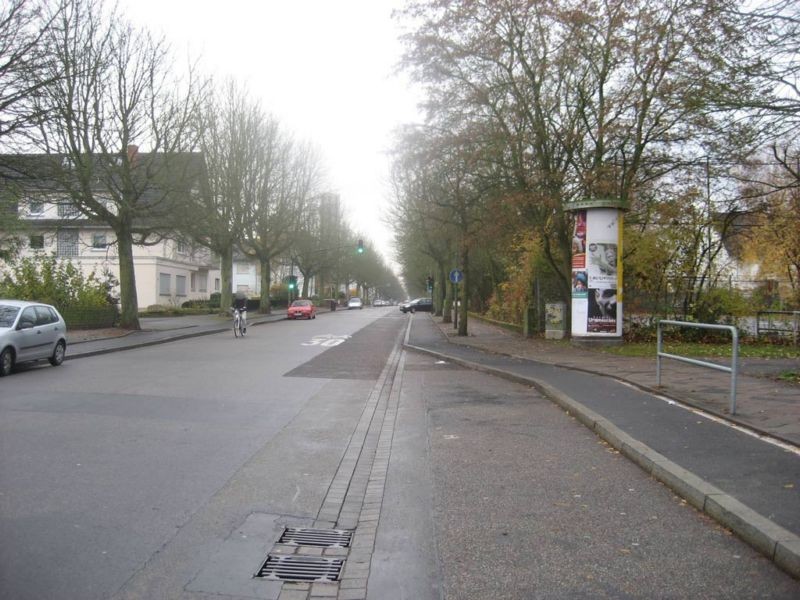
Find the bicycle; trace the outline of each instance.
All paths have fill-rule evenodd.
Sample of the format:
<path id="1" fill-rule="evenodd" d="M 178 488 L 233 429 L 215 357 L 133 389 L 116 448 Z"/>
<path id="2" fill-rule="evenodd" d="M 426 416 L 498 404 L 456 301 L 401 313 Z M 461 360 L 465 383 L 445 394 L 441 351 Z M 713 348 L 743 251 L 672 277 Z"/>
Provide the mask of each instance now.
<path id="1" fill-rule="evenodd" d="M 230 308 L 233 312 L 233 329 L 235 337 L 244 337 L 246 334 L 246 329 L 247 325 L 246 320 L 246 309 L 242 309 L 240 310 L 234 307 Z"/>

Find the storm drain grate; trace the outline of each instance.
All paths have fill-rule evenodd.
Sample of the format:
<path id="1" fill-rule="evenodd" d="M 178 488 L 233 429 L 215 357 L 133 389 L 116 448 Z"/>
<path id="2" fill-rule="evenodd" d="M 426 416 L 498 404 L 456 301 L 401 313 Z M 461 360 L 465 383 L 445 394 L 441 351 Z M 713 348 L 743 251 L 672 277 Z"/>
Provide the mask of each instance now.
<path id="1" fill-rule="evenodd" d="M 278 542 L 280 544 L 311 546 L 335 548 L 348 548 L 351 544 L 353 532 L 350 530 L 326 529 L 296 528 L 286 528 Z"/>
<path id="2" fill-rule="evenodd" d="M 328 558 L 291 555 L 269 555 L 266 561 L 259 571 L 257 577 L 270 580 L 316 582 L 336 582 L 341 574 L 345 560 L 341 558 Z"/>

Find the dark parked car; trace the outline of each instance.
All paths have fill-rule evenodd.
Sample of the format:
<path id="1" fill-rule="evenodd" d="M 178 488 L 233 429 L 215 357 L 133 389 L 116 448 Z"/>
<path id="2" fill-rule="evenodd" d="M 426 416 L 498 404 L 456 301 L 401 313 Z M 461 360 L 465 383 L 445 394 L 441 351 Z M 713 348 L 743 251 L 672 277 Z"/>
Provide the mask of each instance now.
<path id="1" fill-rule="evenodd" d="M 65 358 L 66 344 L 66 326 L 62 317 L 53 306 L 35 302 L 8 300 L 0 300 L 0 376 L 9 375 L 17 364 L 46 359 L 54 366 L 60 365 Z"/>
<path id="2" fill-rule="evenodd" d="M 414 313 L 418 311 L 425 312 L 432 312 L 433 309 L 432 298 L 418 298 L 400 305 L 400 309 L 403 313 L 410 312 Z"/>

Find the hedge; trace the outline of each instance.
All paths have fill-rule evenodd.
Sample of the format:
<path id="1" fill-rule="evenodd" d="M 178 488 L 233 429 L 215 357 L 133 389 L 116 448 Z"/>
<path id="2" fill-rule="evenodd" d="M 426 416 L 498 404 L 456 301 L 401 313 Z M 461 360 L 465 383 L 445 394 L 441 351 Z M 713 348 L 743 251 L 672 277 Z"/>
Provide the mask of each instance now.
<path id="1" fill-rule="evenodd" d="M 67 307 L 58 309 L 66 323 L 68 330 L 73 329 L 97 329 L 114 327 L 118 320 L 119 314 L 116 305 L 106 305 L 108 306 L 90 308 L 78 307 Z"/>

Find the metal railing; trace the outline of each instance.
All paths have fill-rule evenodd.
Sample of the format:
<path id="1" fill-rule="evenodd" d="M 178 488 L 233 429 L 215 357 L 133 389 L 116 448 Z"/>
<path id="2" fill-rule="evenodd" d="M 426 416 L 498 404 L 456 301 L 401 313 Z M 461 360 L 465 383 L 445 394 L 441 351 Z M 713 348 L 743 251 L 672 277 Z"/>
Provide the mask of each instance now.
<path id="1" fill-rule="evenodd" d="M 756 321 L 756 334 L 758 338 L 764 333 L 772 333 L 780 335 L 788 334 L 791 336 L 793 344 L 797 345 L 800 332 L 800 311 L 758 311 Z M 766 316 L 766 323 L 762 322 L 762 316 Z"/>
<path id="2" fill-rule="evenodd" d="M 662 357 L 716 370 L 731 373 L 730 408 L 730 414 L 734 416 L 736 407 L 736 380 L 738 368 L 738 332 L 736 327 L 720 325 L 664 320 L 660 320 L 657 326 L 657 386 L 661 387 L 661 361 Z M 728 330 L 732 336 L 732 359 L 730 367 L 709 362 L 663 352 L 662 335 L 662 325 L 667 325 L 715 330 Z"/>

